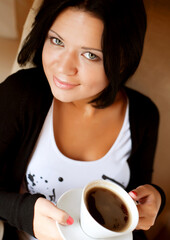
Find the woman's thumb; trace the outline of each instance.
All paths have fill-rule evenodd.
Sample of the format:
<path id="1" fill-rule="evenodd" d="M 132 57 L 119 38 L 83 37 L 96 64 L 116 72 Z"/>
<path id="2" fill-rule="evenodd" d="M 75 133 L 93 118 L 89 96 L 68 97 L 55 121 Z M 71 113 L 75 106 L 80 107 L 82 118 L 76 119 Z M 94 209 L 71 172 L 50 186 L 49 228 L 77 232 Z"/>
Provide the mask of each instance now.
<path id="1" fill-rule="evenodd" d="M 73 218 L 67 213 L 64 211 L 56 207 L 55 208 L 55 213 L 53 213 L 54 215 L 54 217 L 53 217 L 57 223 L 64 225 L 72 225 L 74 222 Z"/>

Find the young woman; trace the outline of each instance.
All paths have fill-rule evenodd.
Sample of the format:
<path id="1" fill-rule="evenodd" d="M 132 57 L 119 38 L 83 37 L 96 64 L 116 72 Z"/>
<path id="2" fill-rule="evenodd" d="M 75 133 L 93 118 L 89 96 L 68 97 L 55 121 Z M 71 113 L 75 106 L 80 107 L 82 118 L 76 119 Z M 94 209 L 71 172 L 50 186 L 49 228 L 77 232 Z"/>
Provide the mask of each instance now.
<path id="1" fill-rule="evenodd" d="M 36 17 L 31 31 L 26 39 L 17 61 L 23 66 L 30 61 L 36 67 L 25 70 L 21 70 L 9 77 L 0 85 L 0 216 L 5 225 L 4 239 L 34 239 L 33 237 L 43 240 L 62 239 L 56 226 L 56 221 L 60 224 L 69 225 L 74 224 L 74 219 L 65 212 L 57 208 L 55 204 L 62 193 L 72 188 L 82 187 L 89 182 L 96 179 L 104 179 L 118 182 L 124 186 L 134 200 L 138 201 L 139 221 L 137 228 L 134 232 L 134 239 L 146 239 L 142 230 L 148 229 L 153 225 L 158 214 L 163 208 L 165 201 L 164 192 L 157 186 L 150 183 L 153 169 L 153 162 L 157 139 L 159 116 L 157 108 L 149 98 L 123 85 L 136 70 L 141 58 L 146 28 L 146 15 L 142 0 L 44 0 L 42 5 Z M 23 236 L 22 232 L 29 233 Z"/>

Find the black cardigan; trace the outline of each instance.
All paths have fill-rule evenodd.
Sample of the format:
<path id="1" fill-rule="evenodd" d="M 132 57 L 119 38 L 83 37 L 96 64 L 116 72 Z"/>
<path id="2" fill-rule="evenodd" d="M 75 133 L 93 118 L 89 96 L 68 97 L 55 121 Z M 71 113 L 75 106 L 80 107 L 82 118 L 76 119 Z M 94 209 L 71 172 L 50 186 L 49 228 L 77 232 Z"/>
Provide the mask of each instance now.
<path id="1" fill-rule="evenodd" d="M 25 231 L 33 235 L 33 227 L 32 227 L 34 208 L 34 204 L 38 197 L 43 195 L 37 194 L 32 195 L 28 193 L 22 195 L 18 193 L 25 174 L 29 158 L 38 137 L 48 111 L 51 105 L 53 97 L 49 85 L 42 69 L 34 68 L 31 69 L 21 70 L 7 78 L 0 86 L 0 218 L 12 226 Z M 129 115 L 132 144 L 132 151 L 128 161 L 131 173 L 130 181 L 126 191 L 131 190 L 142 184 L 151 183 L 151 179 L 153 170 L 153 164 L 158 132 L 159 118 L 159 114 L 157 108 L 149 98 L 131 89 L 124 87 L 129 100 Z M 165 202 L 165 197 L 163 192 L 159 187 L 155 186 L 160 192 L 162 196 L 162 202 L 161 211 Z"/>

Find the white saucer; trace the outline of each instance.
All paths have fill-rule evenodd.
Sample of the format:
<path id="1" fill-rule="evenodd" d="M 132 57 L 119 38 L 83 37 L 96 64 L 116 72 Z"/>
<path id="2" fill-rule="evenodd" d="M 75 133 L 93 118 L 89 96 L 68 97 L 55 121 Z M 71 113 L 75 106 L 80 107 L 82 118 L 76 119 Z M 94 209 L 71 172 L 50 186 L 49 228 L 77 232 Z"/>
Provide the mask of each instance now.
<path id="1" fill-rule="evenodd" d="M 80 211 L 80 205 L 81 199 L 82 189 L 73 189 L 63 194 L 59 199 L 57 205 L 59 208 L 65 210 L 74 220 L 74 224 L 69 226 L 63 226 L 59 224 L 57 224 L 60 233 L 64 240 L 110 240 L 133 240 L 133 238 L 132 233 L 127 234 L 122 236 L 109 238 L 105 239 L 98 239 L 92 238 L 86 235 L 82 229 L 80 225 L 79 215 Z"/>

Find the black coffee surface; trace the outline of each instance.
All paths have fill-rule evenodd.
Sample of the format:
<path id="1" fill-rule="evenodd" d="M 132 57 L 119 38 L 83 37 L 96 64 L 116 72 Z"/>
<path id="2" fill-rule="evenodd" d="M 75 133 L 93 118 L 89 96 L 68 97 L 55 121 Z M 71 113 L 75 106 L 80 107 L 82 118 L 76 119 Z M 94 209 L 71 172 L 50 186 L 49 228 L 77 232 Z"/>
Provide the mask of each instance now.
<path id="1" fill-rule="evenodd" d="M 119 197 L 109 190 L 100 187 L 96 187 L 92 189 L 87 193 L 86 203 L 90 213 L 97 222 L 106 228 L 110 230 L 119 232 L 126 228 L 129 218 L 127 209 L 124 203 L 123 202 Z"/>

